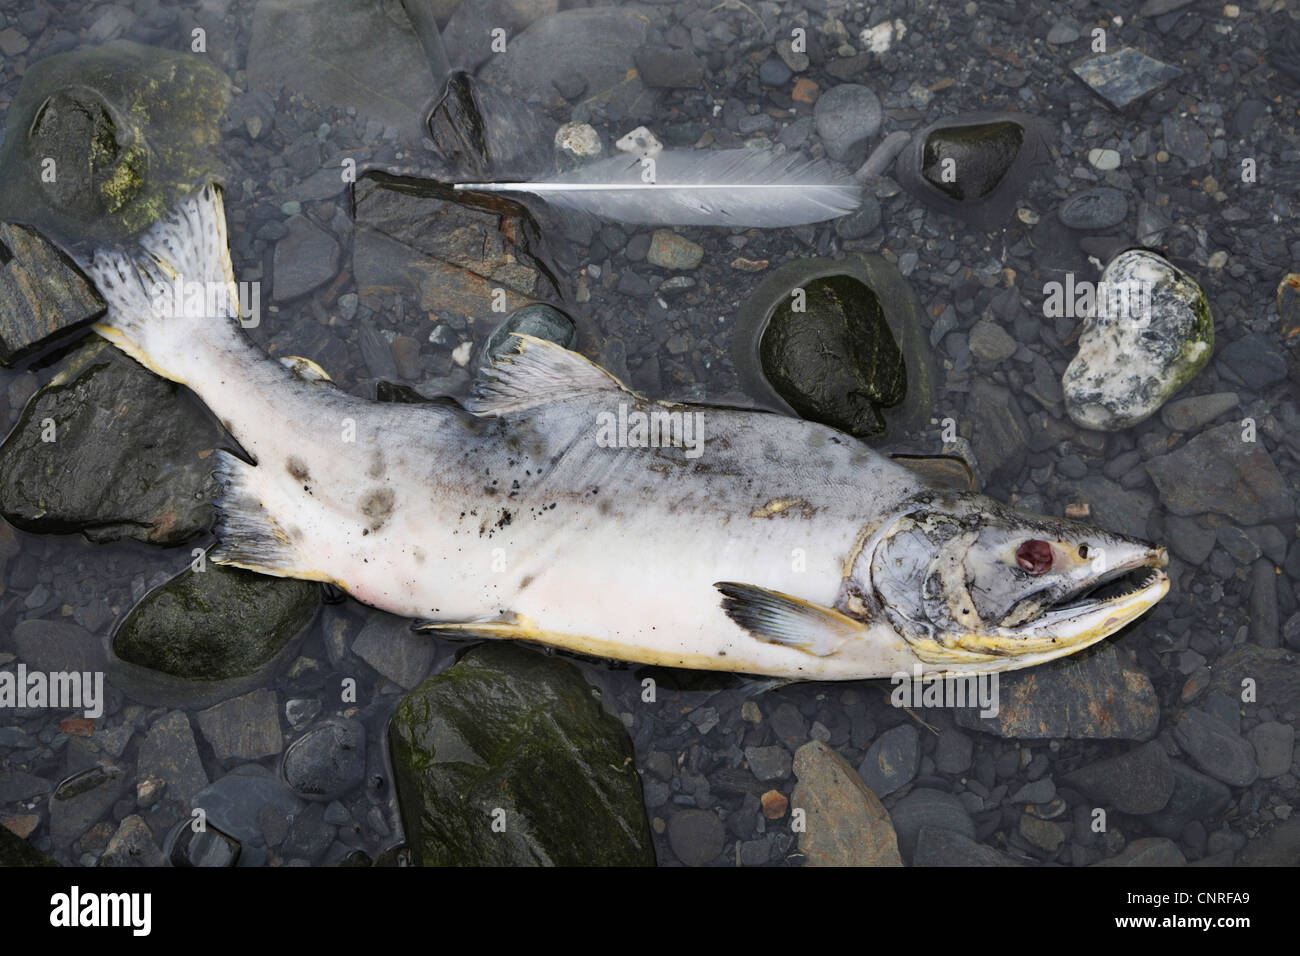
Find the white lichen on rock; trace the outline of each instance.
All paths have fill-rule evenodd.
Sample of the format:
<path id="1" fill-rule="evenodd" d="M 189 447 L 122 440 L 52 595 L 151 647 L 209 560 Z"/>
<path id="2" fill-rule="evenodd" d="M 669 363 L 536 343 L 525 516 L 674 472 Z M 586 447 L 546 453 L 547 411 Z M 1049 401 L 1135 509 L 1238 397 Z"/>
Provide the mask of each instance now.
<path id="1" fill-rule="evenodd" d="M 1206 296 L 1193 278 L 1155 253 L 1140 249 L 1121 252 L 1104 268 L 1092 312 L 1083 318 L 1078 353 L 1062 376 L 1066 411 L 1076 423 L 1088 429 L 1117 431 L 1145 420 L 1204 367 L 1213 349 L 1213 321 Z"/>

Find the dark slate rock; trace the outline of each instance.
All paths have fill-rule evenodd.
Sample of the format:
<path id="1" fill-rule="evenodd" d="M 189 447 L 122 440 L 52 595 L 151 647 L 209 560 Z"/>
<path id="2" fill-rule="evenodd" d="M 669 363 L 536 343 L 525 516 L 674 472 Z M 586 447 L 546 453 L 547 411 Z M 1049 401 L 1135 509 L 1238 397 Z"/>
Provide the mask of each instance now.
<path id="1" fill-rule="evenodd" d="M 270 805 L 287 817 L 297 816 L 306 805 L 290 792 L 271 771 L 257 764 L 247 764 L 236 768 L 201 791 L 195 797 L 194 806 L 204 809 L 210 830 L 216 830 L 235 841 L 240 862 L 252 866 L 260 856 L 264 860 L 266 847 L 258 818 L 263 808 Z M 216 859 L 228 859 L 231 854 L 229 845 L 223 848 L 219 842 L 209 845 L 206 841 L 188 851 L 191 858 L 212 854 Z M 186 820 L 184 830 L 190 829 Z"/>
<path id="2" fill-rule="evenodd" d="M 687 866 L 702 866 L 712 862 L 721 854 L 725 839 L 725 828 L 716 814 L 707 810 L 687 809 L 679 811 L 670 818 L 667 831 L 670 846 L 675 856 Z"/>
<path id="3" fill-rule="evenodd" d="M 1200 770 L 1219 780 L 1232 786 L 1247 786 L 1255 780 L 1258 774 L 1253 747 L 1249 743 L 1219 718 L 1200 709 L 1193 708 L 1186 711 L 1180 716 L 1173 730 L 1175 739 Z"/>
<path id="4" fill-rule="evenodd" d="M 1191 116 L 1166 115 L 1162 121 L 1162 126 L 1166 149 L 1171 154 L 1177 156 L 1192 167 L 1205 165 L 1211 159 L 1209 138 Z"/>
<path id="5" fill-rule="evenodd" d="M 973 742 L 969 735 L 956 728 L 946 728 L 941 732 L 938 741 L 935 759 L 937 769 L 943 773 L 960 774 L 964 773 L 970 768 L 973 754 Z"/>
<path id="6" fill-rule="evenodd" d="M 295 816 L 290 825 L 286 839 L 280 849 L 281 854 L 288 859 L 304 859 L 312 863 L 318 862 L 332 843 L 337 832 L 335 827 L 324 821 L 325 807 L 321 804 L 312 804 L 303 812 Z"/>
<path id="7" fill-rule="evenodd" d="M 144 819 L 135 813 L 123 819 L 97 864 L 101 867 L 156 867 L 164 865 L 164 857 Z"/>
<path id="8" fill-rule="evenodd" d="M 1058 214 L 1062 223 L 1072 228 L 1084 230 L 1097 230 L 1110 228 L 1122 222 L 1127 214 L 1127 197 L 1123 192 L 1112 187 L 1098 187 L 1071 196 L 1059 207 Z"/>
<path id="9" fill-rule="evenodd" d="M 759 75 L 760 82 L 765 86 L 772 87 L 782 87 L 792 78 L 793 72 L 787 64 L 777 57 L 770 57 L 760 66 Z"/>
<path id="10" fill-rule="evenodd" d="M 282 302 L 297 298 L 321 286 L 333 278 L 337 272 L 340 250 L 336 239 L 303 215 L 295 215 L 288 222 L 289 233 L 276 243 L 273 262 L 273 281 L 272 296 L 275 301 Z"/>
<path id="11" fill-rule="evenodd" d="M 352 651 L 382 675 L 407 690 L 415 689 L 427 674 L 437 652 L 436 643 L 426 635 L 412 630 L 410 620 L 386 615 L 377 615 L 366 624 L 352 643 Z"/>
<path id="12" fill-rule="evenodd" d="M 1240 400 L 1236 392 L 1221 392 L 1179 399 L 1170 402 L 1161 408 L 1161 419 L 1171 430 L 1183 432 L 1193 432 L 1239 406 Z"/>
<path id="13" fill-rule="evenodd" d="M 982 719 L 976 707 L 956 710 L 957 725 L 1009 738 L 1148 739 L 1156 733 L 1159 717 L 1158 698 L 1145 673 L 1120 663 L 1114 648 L 1106 646 L 1029 669 L 1002 675 L 998 715 Z"/>
<path id="14" fill-rule="evenodd" d="M 1161 744 L 1153 741 L 1118 756 L 1087 765 L 1069 774 L 1064 780 L 1072 787 L 1105 804 L 1125 813 L 1138 815 L 1152 813 L 1163 809 L 1169 802 L 1175 788 L 1175 779 L 1172 765 Z"/>
<path id="15" fill-rule="evenodd" d="M 146 735 L 137 757 L 137 773 L 141 778 L 155 777 L 165 781 L 168 794 L 176 798 L 188 808 L 196 796 L 209 782 L 197 749 L 195 738 L 187 716 L 182 710 L 174 710 L 155 721 Z"/>
<path id="16" fill-rule="evenodd" d="M 915 848 L 912 859 L 912 867 L 955 867 L 1020 866 L 1024 864 L 988 846 L 979 843 L 955 830 L 922 825 L 917 835 Z"/>
<path id="17" fill-rule="evenodd" d="M 857 211 L 850 215 L 839 218 L 835 223 L 836 234 L 844 239 L 857 239 L 867 235 L 879 226 L 882 213 L 880 203 L 874 196 L 866 195 L 863 199 L 862 204 Z"/>
<path id="18" fill-rule="evenodd" d="M 356 788 L 361 784 L 366 768 L 366 735 L 364 726 L 356 719 L 330 718 L 315 725 L 290 745 L 285 752 L 282 763 L 282 774 L 289 788 L 299 796 L 312 801 L 327 801 L 335 799 Z"/>
<path id="19" fill-rule="evenodd" d="M 254 760 L 280 753 L 283 746 L 275 692 L 268 688 L 262 688 L 239 697 L 224 701 L 196 714 L 196 719 L 205 739 L 212 748 L 218 760 L 226 762 L 233 760 Z"/>
<path id="20" fill-rule="evenodd" d="M 491 643 L 472 648 L 451 670 L 429 679 L 401 703 L 388 731 L 399 804 L 413 857 L 422 865 L 512 863 L 538 865 L 652 864 L 654 856 L 630 743 L 620 722 L 604 711 L 575 667 L 565 661 L 512 645 Z M 493 820 L 505 820 L 504 832 L 493 831 Z"/>
<path id="21" fill-rule="evenodd" d="M 1274 714 L 1300 713 L 1300 667 L 1295 654 L 1283 648 L 1266 649 L 1250 644 L 1234 646 L 1216 661 L 1211 689 L 1221 691 L 1230 698 L 1239 700 L 1243 685 L 1242 681 L 1249 678 L 1256 688 L 1258 704 L 1272 708 Z"/>
<path id="22" fill-rule="evenodd" d="M 967 413 L 975 424 L 972 441 L 983 483 L 987 485 L 997 479 L 1019 474 L 1023 469 L 1027 454 L 1029 430 L 1024 414 L 1008 389 L 981 378 L 974 382 L 967 400 Z"/>
<path id="23" fill-rule="evenodd" d="M 254 675 L 271 662 L 312 619 L 320 601 L 320 588 L 313 582 L 271 577 L 236 568 L 206 562 L 203 571 L 188 569 L 145 596 L 118 628 L 112 641 L 115 654 L 123 660 L 170 675 L 193 680 L 214 681 Z"/>
<path id="24" fill-rule="evenodd" d="M 1164 63 L 1130 47 L 1120 49 L 1078 62 L 1072 66 L 1073 72 L 1100 96 L 1117 109 L 1121 109 L 1158 89 L 1183 73 L 1179 68 Z"/>
<path id="25" fill-rule="evenodd" d="M 700 86 L 703 76 L 703 65 L 692 51 L 684 49 L 672 49 L 657 47 L 638 54 L 634 59 L 646 84 L 654 88 L 672 88 L 695 89 Z"/>
<path id="26" fill-rule="evenodd" d="M 62 332 L 90 321 L 106 307 L 97 291 L 70 261 L 36 231 L 17 224 L 0 223 L 0 363 L 7 364 Z"/>
<path id="27" fill-rule="evenodd" d="M 814 108 L 814 119 L 817 131 L 823 142 L 830 158 L 854 167 L 862 162 L 866 155 L 866 143 L 879 132 L 883 114 L 881 104 L 876 94 L 866 87 L 858 84 L 841 84 L 833 87 L 820 96 Z"/>
<path id="28" fill-rule="evenodd" d="M 975 827 L 967 810 L 957 797 L 944 791 L 925 788 L 919 788 L 910 792 L 896 804 L 890 814 L 897 835 L 899 851 L 905 862 L 912 863 L 921 829 L 927 827 L 954 831 L 970 840 L 975 840 Z"/>
<path id="29" fill-rule="evenodd" d="M 1270 337 L 1262 333 L 1250 333 L 1227 345 L 1219 354 L 1216 360 L 1218 367 L 1225 378 L 1241 387 L 1257 393 L 1286 379 L 1288 374 L 1286 358 L 1280 349 L 1274 345 Z"/>
<path id="30" fill-rule="evenodd" d="M 860 777 L 877 797 L 882 798 L 911 782 L 915 776 L 919 765 L 920 745 L 918 733 L 911 724 L 902 724 L 884 733 L 872 744 L 858 770 Z"/>
<path id="31" fill-rule="evenodd" d="M 97 765 L 73 775 L 59 783 L 52 793 L 48 803 L 50 818 L 50 837 L 55 847 L 67 848 L 110 810 L 125 790 L 126 778 L 121 767 L 114 765 Z"/>
<path id="32" fill-rule="evenodd" d="M 30 618 L 19 622 L 13 628 L 12 635 L 14 652 L 33 670 L 45 671 L 94 672 L 103 670 L 107 663 L 100 638 L 67 620 Z"/>
<path id="33" fill-rule="evenodd" d="M 31 400 L 0 450 L 0 502 L 5 518 L 19 528 L 37 533 L 83 532 L 91 540 L 106 541 L 128 536 L 160 545 L 176 545 L 206 530 L 213 520 L 210 501 L 216 490 L 209 457 L 220 440 L 215 425 L 201 407 L 181 395 L 181 387 L 158 377 L 101 341 L 74 352 L 61 372 Z M 52 419 L 56 441 L 42 441 L 45 419 Z"/>
<path id="34" fill-rule="evenodd" d="M 1098 867 L 1181 867 L 1186 865 L 1186 858 L 1173 840 L 1162 837 L 1140 838 L 1132 842 L 1120 853 L 1115 856 L 1092 865 Z"/>
<path id="35" fill-rule="evenodd" d="M 572 347 L 576 339 L 576 328 L 572 319 L 564 313 L 553 307 L 542 303 L 535 303 L 518 309 L 504 320 L 492 333 L 485 344 L 483 352 L 485 361 L 495 361 L 516 351 L 519 343 L 516 333 L 535 336 L 568 348 Z"/>
<path id="36" fill-rule="evenodd" d="M 1148 460 L 1145 466 L 1160 493 L 1163 504 L 1176 515 L 1196 515 L 1211 511 L 1225 515 L 1246 526 L 1288 520 L 1296 513 L 1293 496 L 1262 443 L 1243 441 L 1240 423 L 1230 422 L 1201 433 L 1171 453 Z"/>
<path id="37" fill-rule="evenodd" d="M 22 838 L 11 832 L 6 827 L 0 826 L 0 868 L 41 866 L 42 867 L 59 866 L 58 862 L 38 850 Z"/>

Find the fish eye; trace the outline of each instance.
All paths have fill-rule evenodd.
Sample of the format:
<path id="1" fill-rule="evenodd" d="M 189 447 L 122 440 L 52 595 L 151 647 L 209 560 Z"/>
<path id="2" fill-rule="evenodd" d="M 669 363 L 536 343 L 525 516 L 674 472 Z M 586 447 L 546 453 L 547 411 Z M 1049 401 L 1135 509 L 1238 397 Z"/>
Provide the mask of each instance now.
<path id="1" fill-rule="evenodd" d="M 1086 543 L 1082 543 L 1078 548 L 1078 554 L 1081 559 L 1087 559 L 1089 555 L 1090 551 L 1089 545 Z"/>
<path id="2" fill-rule="evenodd" d="M 1051 569 L 1053 562 L 1053 554 L 1051 545 L 1045 541 L 1037 539 L 1032 539 L 1021 543 L 1016 552 L 1016 560 L 1020 568 L 1032 575 L 1042 574 Z"/>

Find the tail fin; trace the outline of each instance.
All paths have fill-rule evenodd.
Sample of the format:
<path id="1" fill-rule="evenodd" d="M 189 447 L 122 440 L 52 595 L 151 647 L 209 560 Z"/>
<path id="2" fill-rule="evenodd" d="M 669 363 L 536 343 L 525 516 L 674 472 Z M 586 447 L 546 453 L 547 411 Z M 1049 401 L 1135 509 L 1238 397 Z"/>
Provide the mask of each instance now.
<path id="1" fill-rule="evenodd" d="M 228 250 L 225 218 L 220 191 L 210 184 L 182 202 L 168 216 L 154 224 L 140 240 L 140 251 L 132 253 L 117 249 L 97 249 L 88 271 L 108 306 L 106 314 L 94 327 L 97 332 L 151 370 L 174 381 L 185 381 L 183 355 L 193 346 L 196 335 L 220 325 L 222 335 L 230 334 L 231 320 L 239 317 L 239 300 Z"/>

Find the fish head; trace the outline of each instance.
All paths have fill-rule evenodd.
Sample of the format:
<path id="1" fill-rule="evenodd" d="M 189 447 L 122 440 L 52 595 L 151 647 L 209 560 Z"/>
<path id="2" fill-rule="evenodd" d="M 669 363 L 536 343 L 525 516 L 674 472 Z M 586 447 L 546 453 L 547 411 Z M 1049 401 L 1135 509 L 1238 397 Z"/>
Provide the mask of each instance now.
<path id="1" fill-rule="evenodd" d="M 1027 666 L 1077 651 L 1108 636 L 1152 607 L 1169 589 L 1166 550 L 1135 538 L 1108 532 L 1081 522 L 1023 513 L 976 494 L 928 492 L 914 500 L 915 506 L 881 528 L 866 542 L 845 583 L 845 613 L 884 614 L 922 662 L 972 665 L 972 669 L 996 670 Z"/>

